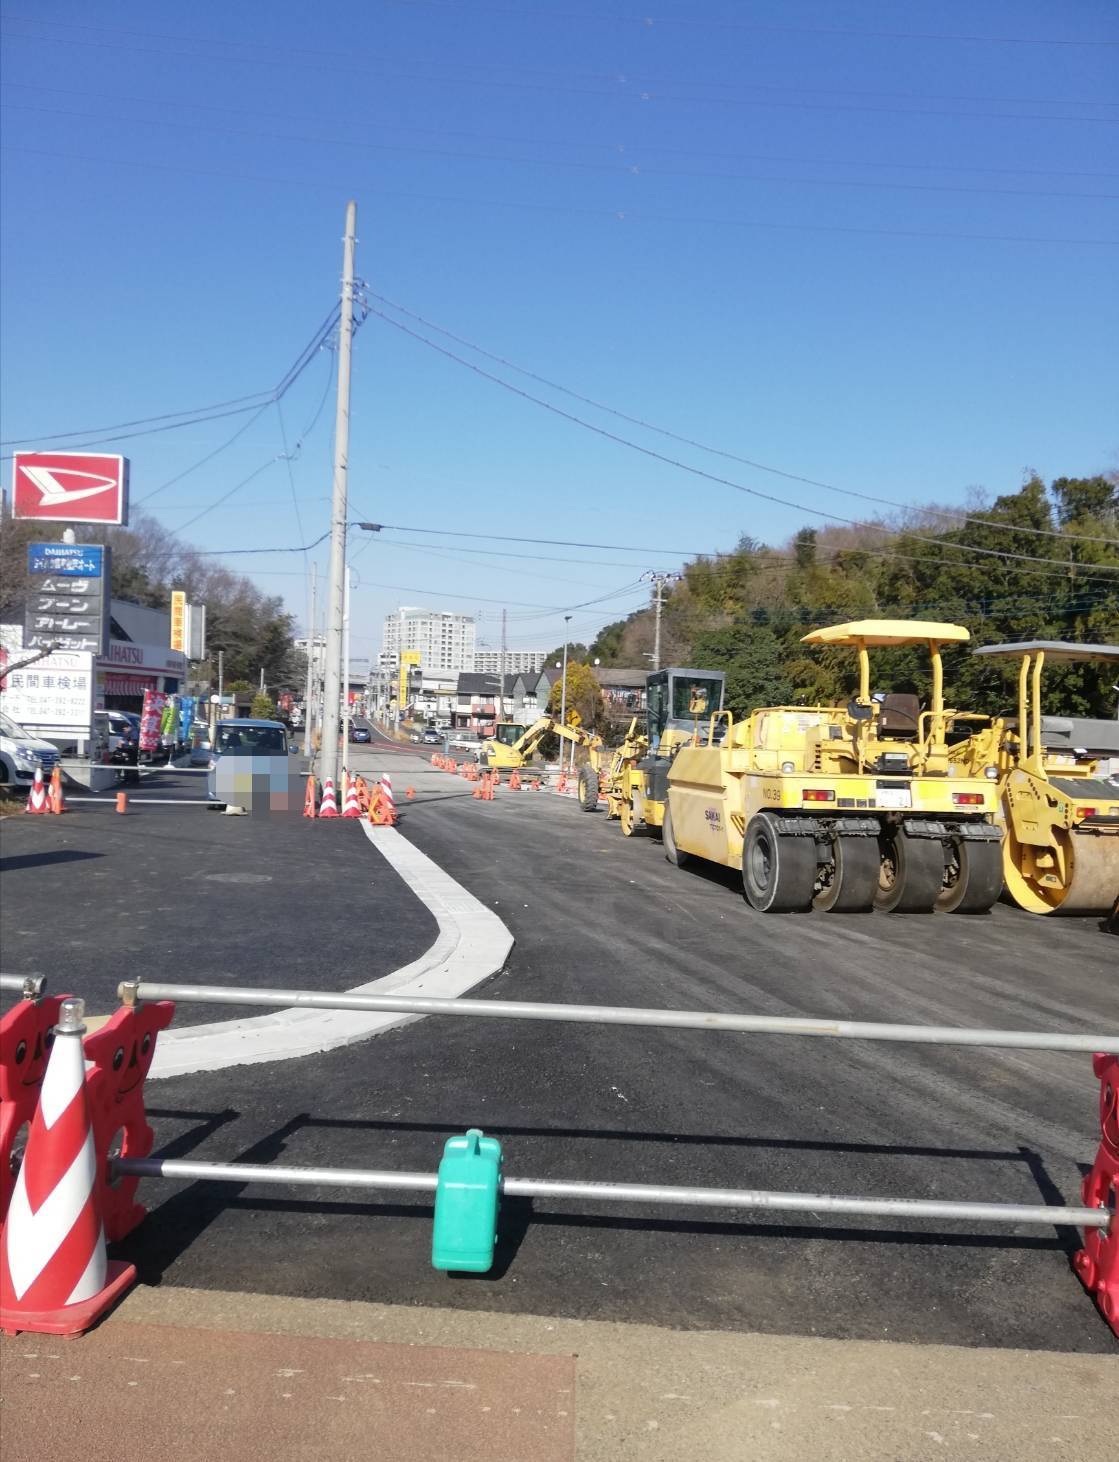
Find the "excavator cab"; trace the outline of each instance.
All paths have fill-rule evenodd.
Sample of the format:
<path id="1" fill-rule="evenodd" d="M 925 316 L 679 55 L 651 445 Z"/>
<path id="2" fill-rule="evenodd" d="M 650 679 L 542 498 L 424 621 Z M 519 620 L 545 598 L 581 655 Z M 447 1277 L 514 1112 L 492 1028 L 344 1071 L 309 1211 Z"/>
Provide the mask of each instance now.
<path id="1" fill-rule="evenodd" d="M 698 739 L 705 743 L 713 716 L 724 708 L 725 674 L 715 671 L 671 667 L 651 672 L 647 678 L 647 732 L 650 751 L 664 754 L 675 747 Z"/>
<path id="2" fill-rule="evenodd" d="M 495 726 L 493 740 L 503 745 L 511 747 L 524 735 L 527 728 L 519 723 L 497 723 Z"/>

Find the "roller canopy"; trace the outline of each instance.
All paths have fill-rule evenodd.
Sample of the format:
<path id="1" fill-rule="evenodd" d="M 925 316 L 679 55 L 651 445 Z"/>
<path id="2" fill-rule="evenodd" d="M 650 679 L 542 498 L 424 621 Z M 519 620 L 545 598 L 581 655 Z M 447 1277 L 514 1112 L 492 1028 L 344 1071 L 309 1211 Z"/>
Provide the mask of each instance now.
<path id="1" fill-rule="evenodd" d="M 1081 644 L 1057 641 L 1034 640 L 977 647 L 973 653 L 977 655 L 1009 657 L 1019 658 L 1024 655 L 1043 651 L 1047 661 L 1062 661 L 1069 662 L 1095 660 L 1119 663 L 1119 645 L 1095 644 Z"/>
<path id="2" fill-rule="evenodd" d="M 802 637 L 802 643 L 826 645 L 855 646 L 861 643 L 870 646 L 900 645 L 933 641 L 944 643 L 969 641 L 971 635 L 965 627 L 954 624 L 913 620 L 870 619 L 821 628 Z"/>

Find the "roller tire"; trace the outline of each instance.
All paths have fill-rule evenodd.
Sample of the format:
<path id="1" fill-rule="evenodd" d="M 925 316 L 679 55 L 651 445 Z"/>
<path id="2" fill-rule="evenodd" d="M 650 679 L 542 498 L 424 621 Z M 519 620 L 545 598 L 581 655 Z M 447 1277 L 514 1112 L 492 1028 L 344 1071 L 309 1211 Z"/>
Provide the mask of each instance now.
<path id="1" fill-rule="evenodd" d="M 752 908 L 760 912 L 801 912 L 809 910 L 812 905 L 817 865 L 814 837 L 808 836 L 781 836 L 770 814 L 760 813 L 753 817 L 747 827 L 743 850 L 742 871 L 744 894 Z"/>
<path id="2" fill-rule="evenodd" d="M 964 839 L 956 847 L 959 869 L 955 884 L 943 890 L 936 903 L 936 911 L 946 913 L 977 914 L 989 912 L 999 897 L 1003 886 L 1003 859 L 1000 841 L 973 841 Z"/>
<path id="3" fill-rule="evenodd" d="M 690 863 L 692 855 L 679 849 L 676 844 L 672 824 L 670 808 L 666 807 L 662 829 L 662 839 L 665 859 L 677 867 L 683 867 Z"/>
<path id="4" fill-rule="evenodd" d="M 592 812 L 597 810 L 600 787 L 599 775 L 596 769 L 591 766 L 587 765 L 580 770 L 578 782 L 579 805 L 584 812 Z"/>
<path id="5" fill-rule="evenodd" d="M 943 846 L 938 839 L 908 837 L 900 828 L 896 836 L 881 845 L 882 869 L 878 890 L 875 897 L 875 907 L 878 911 L 925 914 L 932 913 L 944 886 L 945 859 Z"/>
<path id="6" fill-rule="evenodd" d="M 817 893 L 812 901 L 815 910 L 825 912 L 869 912 L 873 910 L 876 893 L 878 889 L 881 861 L 876 837 L 839 836 L 834 839 L 832 847 L 834 866 L 831 883 Z"/>

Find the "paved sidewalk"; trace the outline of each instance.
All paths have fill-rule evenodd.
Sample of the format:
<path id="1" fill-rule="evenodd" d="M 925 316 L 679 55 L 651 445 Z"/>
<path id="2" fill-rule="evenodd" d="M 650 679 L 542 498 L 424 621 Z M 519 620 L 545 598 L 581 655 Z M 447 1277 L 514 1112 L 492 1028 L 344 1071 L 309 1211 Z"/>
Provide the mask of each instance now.
<path id="1" fill-rule="evenodd" d="M 196 1462 L 265 1454 L 274 1462 L 316 1457 L 375 1457 L 381 1462 L 680 1462 L 693 1457 L 718 1462 L 910 1462 L 956 1456 L 992 1462 L 1111 1462 L 1119 1359 L 1112 1357 L 658 1329 L 647 1326 L 163 1288 L 141 1288 L 92 1335 L 72 1343 L 27 1336 L 1 1343 L 6 1462 L 48 1462 L 55 1457 L 112 1456 L 115 1462 Z"/>

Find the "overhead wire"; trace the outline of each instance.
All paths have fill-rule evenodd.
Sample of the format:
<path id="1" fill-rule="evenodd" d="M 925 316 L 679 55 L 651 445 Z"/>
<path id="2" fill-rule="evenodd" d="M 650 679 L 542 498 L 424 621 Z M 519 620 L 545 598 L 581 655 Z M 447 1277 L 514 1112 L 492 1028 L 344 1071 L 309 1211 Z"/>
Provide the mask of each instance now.
<path id="1" fill-rule="evenodd" d="M 688 437 L 627 413 L 556 382 L 480 346 L 470 340 L 428 320 L 414 311 L 370 290 L 369 297 L 485 358 L 600 411 L 676 442 L 772 475 L 846 496 L 909 512 L 915 511 L 914 505 L 815 479 L 766 464 Z M 1070 539 L 1119 546 L 1119 539 L 1112 537 L 1060 532 L 1017 525 L 1005 525 L 1011 531 L 1066 541 Z M 947 511 L 930 507 L 915 509 L 923 514 L 953 521 L 992 527 L 991 520 L 968 515 L 962 511 Z"/>
<path id="2" fill-rule="evenodd" d="M 485 379 L 571 423 L 622 446 L 694 476 L 760 499 L 849 526 L 862 527 L 869 526 L 866 522 L 831 513 L 749 487 L 666 455 L 585 420 L 497 376 L 414 330 L 380 310 L 371 308 L 371 312 L 395 328 Z M 913 540 L 966 553 L 1008 560 L 1068 566 L 1068 561 L 950 542 L 911 533 Z"/>
<path id="3" fill-rule="evenodd" d="M 737 219 L 698 214 L 669 214 L 639 209 L 597 208 L 384 188 L 379 182 L 371 183 L 353 179 L 295 178 L 143 160 L 77 153 L 5 142 L 0 148 L 4 152 L 100 165 L 130 167 L 157 172 L 216 178 L 233 182 L 251 182 L 288 188 L 298 187 L 351 192 L 362 186 L 376 192 L 379 198 L 470 207 L 493 208 L 591 218 L 620 223 L 696 224 L 720 228 L 886 238 L 948 240 L 969 243 L 983 242 L 1113 248 L 1119 245 L 1119 238 L 962 232 L 943 229 L 906 229 L 821 223 L 804 223 L 770 219 Z"/>
<path id="4" fill-rule="evenodd" d="M 1115 201 L 1119 194 L 1026 188 L 1001 188 L 959 184 L 806 177 L 758 173 L 711 171 L 530 156 L 516 156 L 370 142 L 350 137 L 331 137 L 284 134 L 179 121 L 161 115 L 154 120 L 159 126 L 191 132 L 276 142 L 352 148 L 383 153 L 442 158 L 447 160 L 493 162 L 514 166 L 567 168 L 629 178 L 686 178 L 696 180 L 731 181 L 799 187 L 821 187 L 977 195 L 981 196 Z M 137 118 L 97 112 L 84 112 L 46 106 L 1 102 L 3 110 L 35 113 L 135 126 Z"/>
<path id="5" fill-rule="evenodd" d="M 506 542 L 624 551 L 656 556 L 669 556 L 679 560 L 702 559 L 719 562 L 732 556 L 733 551 L 668 549 L 634 546 L 623 543 L 594 543 L 566 540 L 544 539 L 446 529 L 433 529 L 412 525 L 383 525 L 378 525 L 381 531 L 395 531 Z M 888 548 L 853 544 L 816 550 L 832 554 L 832 560 L 859 555 L 893 558 L 913 562 L 938 564 L 948 567 L 966 567 L 957 560 L 930 555 L 910 555 Z M 1033 568 L 1021 571 L 1042 577 L 1114 583 L 1110 577 L 1098 577 L 1091 573 L 1093 564 L 1072 560 L 1059 569 Z M 764 548 L 762 562 L 754 563 L 751 571 L 759 571 L 769 566 L 786 566 L 797 562 L 794 555 L 776 557 Z M 934 540 L 951 550 L 958 547 L 943 540 Z M 881 532 L 892 531 L 882 526 Z M 989 526 L 1003 526 L 995 522 Z"/>
<path id="6" fill-rule="evenodd" d="M 79 97 L 158 107 L 163 121 L 168 108 L 173 107 L 237 116 L 256 117 L 287 122 L 375 129 L 381 135 L 387 132 L 409 135 L 456 138 L 511 146 L 556 148 L 563 147 L 607 151 L 619 156 L 629 156 L 635 149 L 619 141 L 589 141 L 577 138 L 546 138 L 486 133 L 453 128 L 400 126 L 334 114 L 325 117 L 240 107 L 218 106 L 193 99 L 179 101 L 168 97 L 148 97 L 75 88 L 54 87 L 9 80 L 0 82 L 0 90 L 19 90 Z M 700 157 L 736 162 L 769 162 L 815 166 L 884 169 L 894 171 L 946 172 L 1022 176 L 1084 178 L 1119 178 L 1119 171 L 978 166 L 974 164 L 887 161 L 881 159 L 789 156 L 785 154 L 731 152 L 692 147 L 675 147 L 642 140 L 642 155 Z M 1106 196 L 1094 194 L 1077 195 L 1063 193 L 1057 196 Z"/>
<path id="7" fill-rule="evenodd" d="M 345 66 L 325 53 L 321 62 L 307 59 L 312 52 L 298 51 L 300 70 L 329 70 L 331 74 L 360 74 L 366 82 L 370 77 L 419 85 L 477 87 L 517 92 L 586 96 L 625 101 L 646 107 L 652 101 L 685 104 L 753 106 L 774 109 L 946 117 L 972 119 L 1112 124 L 1116 119 L 1063 114 L 968 111 L 859 105 L 854 106 L 769 99 L 755 100 L 744 97 L 718 97 L 709 88 L 702 95 L 690 96 L 620 86 L 619 78 L 612 78 L 593 87 L 547 82 L 467 76 L 459 72 L 443 76 L 393 69 L 378 73 L 367 66 Z M 21 41 L 163 57 L 223 65 L 283 67 L 292 63 L 284 58 L 256 55 L 221 55 L 205 51 L 174 49 L 157 43 L 163 40 L 196 45 L 212 45 L 212 38 L 162 37 L 153 33 L 110 30 L 109 34 L 157 41 L 156 45 L 121 44 L 119 40 L 100 41 L 74 35 L 74 27 L 66 26 L 66 34 L 50 38 L 17 31 L 8 33 L 8 38 Z M 5 23 L 59 25 L 6 16 Z"/>

